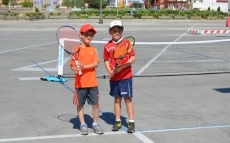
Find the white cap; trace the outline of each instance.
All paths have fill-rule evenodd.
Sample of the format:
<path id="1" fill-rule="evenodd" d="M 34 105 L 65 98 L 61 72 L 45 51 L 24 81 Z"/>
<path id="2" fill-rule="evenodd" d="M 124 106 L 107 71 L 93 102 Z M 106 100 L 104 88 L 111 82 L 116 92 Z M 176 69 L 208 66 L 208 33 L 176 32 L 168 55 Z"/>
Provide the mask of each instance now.
<path id="1" fill-rule="evenodd" d="M 115 20 L 111 22 L 109 28 L 110 29 L 114 27 L 115 26 L 119 26 L 123 28 L 124 28 L 123 23 L 122 22 L 118 20 Z"/>

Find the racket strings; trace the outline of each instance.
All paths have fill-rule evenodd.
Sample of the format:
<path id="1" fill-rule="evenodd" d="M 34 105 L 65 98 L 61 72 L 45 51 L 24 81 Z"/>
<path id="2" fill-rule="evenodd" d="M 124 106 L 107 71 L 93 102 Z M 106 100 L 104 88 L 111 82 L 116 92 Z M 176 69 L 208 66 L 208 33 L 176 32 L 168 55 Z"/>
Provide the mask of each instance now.
<path id="1" fill-rule="evenodd" d="M 125 40 L 123 41 L 117 45 L 114 51 L 114 59 L 117 59 L 125 57 L 131 47 L 129 46 L 132 46 L 129 41 L 130 40 Z"/>
<path id="2" fill-rule="evenodd" d="M 78 52 L 78 50 L 74 50 L 75 47 L 80 44 L 80 39 L 78 34 L 74 28 L 70 26 L 62 26 L 62 27 L 58 29 L 57 34 L 58 41 L 59 43 L 67 53 L 72 54 Z"/>

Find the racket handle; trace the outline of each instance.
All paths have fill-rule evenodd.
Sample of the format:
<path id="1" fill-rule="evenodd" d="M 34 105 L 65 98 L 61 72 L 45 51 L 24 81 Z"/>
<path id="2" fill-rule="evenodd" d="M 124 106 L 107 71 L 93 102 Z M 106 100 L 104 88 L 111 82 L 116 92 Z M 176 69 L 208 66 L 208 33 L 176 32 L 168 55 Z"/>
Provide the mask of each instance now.
<path id="1" fill-rule="evenodd" d="M 81 70 L 77 73 L 80 75 L 82 75 L 82 71 Z M 77 64 L 78 66 L 78 61 L 76 59 L 75 62 L 77 67 L 78 67 Z"/>
<path id="2" fill-rule="evenodd" d="M 82 75 L 82 71 L 81 70 L 77 73 L 80 75 Z"/>

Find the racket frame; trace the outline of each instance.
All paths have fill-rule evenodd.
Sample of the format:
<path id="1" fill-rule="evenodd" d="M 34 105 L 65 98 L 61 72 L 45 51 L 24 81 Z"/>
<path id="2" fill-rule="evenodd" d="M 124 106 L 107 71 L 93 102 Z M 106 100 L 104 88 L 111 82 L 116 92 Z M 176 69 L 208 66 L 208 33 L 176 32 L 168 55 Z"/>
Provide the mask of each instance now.
<path id="1" fill-rule="evenodd" d="M 75 39 L 63 38 L 58 38 L 58 34 L 57 33 L 57 38 L 59 45 L 59 47 L 60 45 L 62 49 L 72 57 L 75 61 L 76 66 L 77 66 L 79 62 L 78 61 L 73 55 L 74 54 L 79 52 L 80 50 L 80 46 L 79 48 L 76 52 L 71 52 L 64 48 L 65 46 L 64 47 L 64 43 L 67 39 L 67 41 L 78 42 L 78 40 L 80 45 L 80 38 L 79 40 Z M 80 75 L 82 75 L 82 71 L 81 70 L 77 73 Z M 58 75 L 62 74 L 63 76 L 63 73 L 59 73 Z M 59 51 L 59 57 L 60 55 L 60 49 Z M 74 50 L 74 46 L 72 50 L 73 51 Z M 64 27 L 63 25 L 61 28 Z M 59 27 L 58 31 L 60 29 Z M 73 29 L 75 30 L 74 27 Z M 76 45 L 78 45 L 77 43 Z M 63 64 L 63 61 L 62 62 Z"/>
<path id="2" fill-rule="evenodd" d="M 129 36 L 127 37 L 126 37 L 122 39 L 118 42 L 116 48 L 115 46 L 113 54 L 116 52 L 115 51 L 118 45 L 119 47 L 119 43 L 120 44 L 125 40 L 131 41 L 130 42 L 132 45 L 133 46 L 135 45 L 135 38 L 133 36 Z M 119 67 L 120 62 L 124 59 L 122 58 L 124 58 L 128 55 L 126 54 L 129 54 L 129 53 L 132 49 L 134 47 L 129 48 L 131 49 L 128 49 L 125 55 L 120 58 L 115 58 L 114 57 L 114 55 L 113 55 L 114 61 L 115 59 L 115 63 L 117 59 L 120 59 L 118 63 L 115 64 L 114 70 Z M 128 40 L 130 39 L 133 39 L 133 41 Z"/>

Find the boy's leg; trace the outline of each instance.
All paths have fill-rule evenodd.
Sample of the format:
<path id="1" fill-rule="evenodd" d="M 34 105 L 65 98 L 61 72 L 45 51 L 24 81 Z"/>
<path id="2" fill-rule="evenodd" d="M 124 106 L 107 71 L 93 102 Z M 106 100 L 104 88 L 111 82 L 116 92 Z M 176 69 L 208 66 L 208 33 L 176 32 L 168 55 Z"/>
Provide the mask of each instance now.
<path id="1" fill-rule="evenodd" d="M 99 94 L 98 87 L 91 87 L 93 88 L 88 88 L 88 97 L 89 101 L 88 99 L 89 104 L 93 105 L 92 106 L 92 111 L 93 119 L 92 130 L 97 134 L 102 134 L 104 133 L 102 129 L 98 123 L 99 111 Z"/>
<path id="2" fill-rule="evenodd" d="M 115 118 L 116 120 L 120 120 L 121 112 L 121 104 L 122 98 L 117 96 L 117 97 L 114 98 L 114 108 Z"/>
<path id="3" fill-rule="evenodd" d="M 122 98 L 117 96 L 117 97 L 114 98 L 114 108 L 115 118 L 115 122 L 112 128 L 112 131 L 118 131 L 121 127 L 122 126 L 120 117 L 121 115 L 121 104 Z"/>
<path id="4" fill-rule="evenodd" d="M 85 123 L 84 118 L 84 108 L 83 107 L 85 106 L 81 105 L 78 105 L 77 107 L 78 117 L 80 121 L 81 124 L 84 124 Z"/>
<path id="5" fill-rule="evenodd" d="M 115 118 L 115 122 L 112 128 L 112 131 L 118 131 L 121 127 L 122 126 L 120 118 L 121 112 L 121 105 L 122 97 L 121 99 L 120 95 L 119 82 L 121 81 L 110 81 L 110 95 L 114 97 L 114 110 Z"/>
<path id="6" fill-rule="evenodd" d="M 129 120 L 127 132 L 130 133 L 134 133 L 135 131 L 134 115 L 134 110 L 132 100 L 133 99 L 129 97 L 125 97 L 124 100 L 125 100 L 126 108 L 128 114 Z"/>
<path id="7" fill-rule="evenodd" d="M 129 120 L 134 120 L 134 110 L 132 100 L 133 99 L 129 97 L 125 97 L 124 100 L 125 100 L 126 108 L 128 115 Z"/>
<path id="8" fill-rule="evenodd" d="M 84 89 L 77 89 L 77 98 L 78 102 L 77 107 L 78 117 L 80 121 L 81 125 L 80 126 L 80 131 L 82 135 L 88 135 L 88 129 L 87 125 L 84 120 L 84 106 L 86 98 L 86 95 Z"/>
<path id="9" fill-rule="evenodd" d="M 94 123 L 98 123 L 99 109 L 99 105 L 93 105 L 92 108 L 93 121 Z"/>

